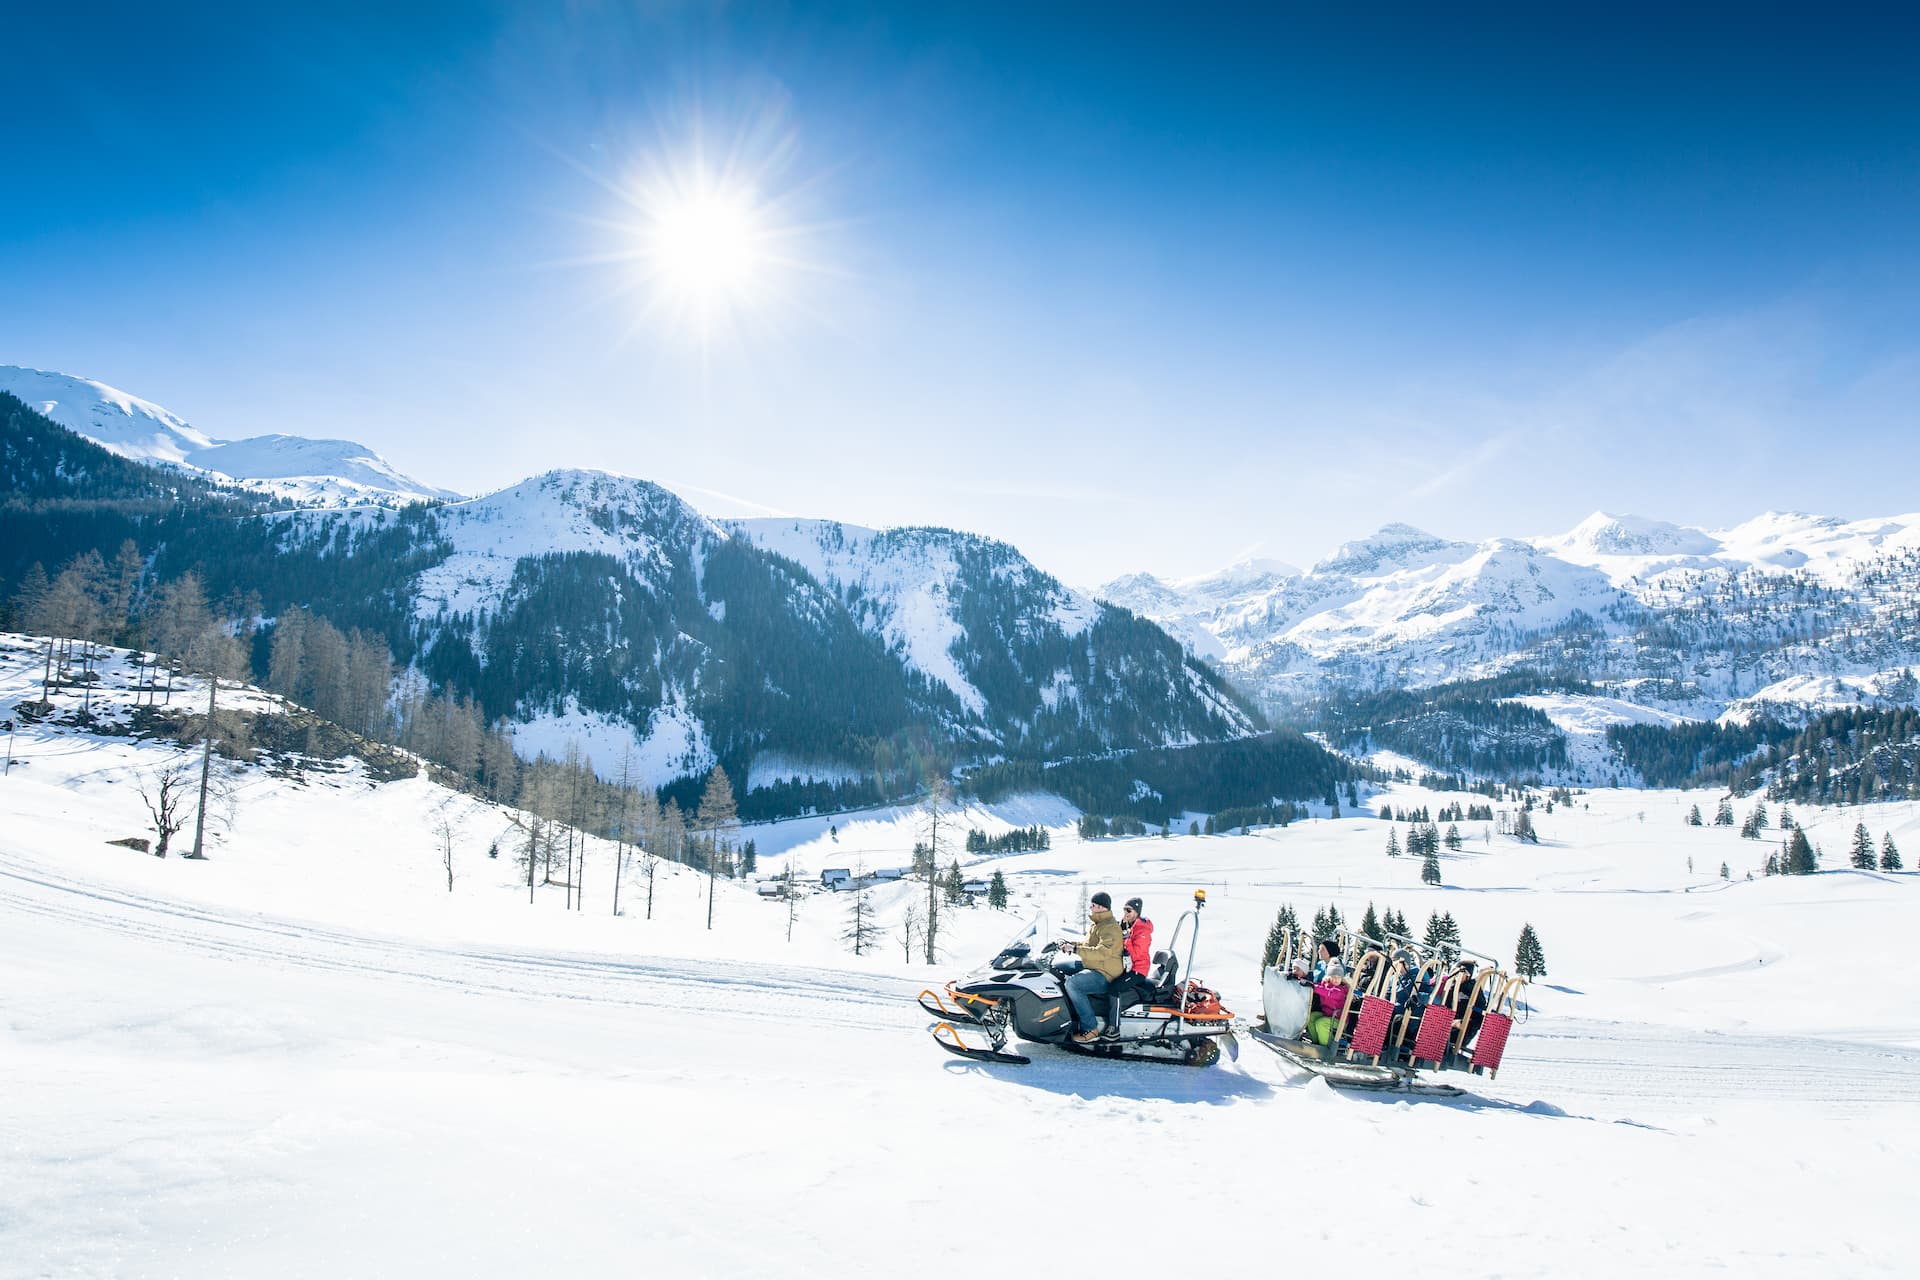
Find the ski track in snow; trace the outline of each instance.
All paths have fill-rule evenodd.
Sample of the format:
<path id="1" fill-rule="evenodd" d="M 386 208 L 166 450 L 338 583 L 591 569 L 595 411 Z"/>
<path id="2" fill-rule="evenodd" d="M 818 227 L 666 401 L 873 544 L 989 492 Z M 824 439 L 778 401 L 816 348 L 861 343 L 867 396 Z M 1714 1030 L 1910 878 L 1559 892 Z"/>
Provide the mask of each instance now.
<path id="1" fill-rule="evenodd" d="M 834 1006 L 834 1023 L 883 1030 L 900 1025 L 899 1010 L 918 992 L 918 984 L 868 977 L 868 988 L 849 987 L 848 975 L 839 971 L 722 961 L 634 958 L 439 945 L 197 905 L 142 900 L 38 872 L 0 867 L 0 907 L 54 921 L 65 927 L 100 930 L 242 962 L 260 962 L 533 999 L 554 999 L 798 1022 L 819 1021 L 821 1002 Z M 553 987 L 556 978 L 571 984 L 561 992 Z"/>
<path id="2" fill-rule="evenodd" d="M 463 992 L 718 1017 L 919 1035 L 926 1020 L 912 1006 L 921 983 L 830 969 L 682 958 L 617 958 L 555 951 L 497 950 L 428 943 L 268 916 L 179 903 L 146 901 L 39 871 L 0 867 L 0 910 L 50 920 L 65 929 L 102 931 L 223 959 L 348 974 L 377 981 L 424 983 Z M 1510 1082 L 1516 1077 L 1592 1100 L 1697 1106 L 1701 1101 L 1817 1098 L 1860 1107 L 1920 1101 L 1920 1051 L 1819 1038 L 1695 1032 L 1622 1023 L 1534 1017 L 1521 1025 L 1505 1065 Z M 1470 1107 L 1507 1092 L 1497 1081 L 1467 1081 Z M 1666 983 L 1686 974 L 1644 980 Z"/>

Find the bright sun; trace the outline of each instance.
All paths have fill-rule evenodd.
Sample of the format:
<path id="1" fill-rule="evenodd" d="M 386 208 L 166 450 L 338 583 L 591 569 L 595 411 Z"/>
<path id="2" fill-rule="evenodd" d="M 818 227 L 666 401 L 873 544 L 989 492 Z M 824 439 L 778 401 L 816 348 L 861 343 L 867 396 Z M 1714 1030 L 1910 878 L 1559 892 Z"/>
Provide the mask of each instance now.
<path id="1" fill-rule="evenodd" d="M 749 192 L 704 186 L 694 190 L 677 192 L 659 202 L 646 229 L 644 255 L 657 282 L 681 302 L 703 309 L 747 303 L 767 264 L 766 231 Z"/>
<path id="2" fill-rule="evenodd" d="M 611 189 L 626 207 L 619 219 L 604 224 L 620 237 L 609 253 L 584 261 L 620 263 L 624 269 L 612 283 L 615 293 L 636 295 L 642 304 L 633 318 L 634 328 L 651 327 L 664 337 L 690 341 L 705 351 L 777 333 L 784 315 L 798 304 L 799 280 L 824 270 L 814 253 L 822 223 L 796 220 L 814 197 L 792 179 L 792 134 L 776 113 L 717 146 L 702 129 L 677 144 L 664 143 Z"/>

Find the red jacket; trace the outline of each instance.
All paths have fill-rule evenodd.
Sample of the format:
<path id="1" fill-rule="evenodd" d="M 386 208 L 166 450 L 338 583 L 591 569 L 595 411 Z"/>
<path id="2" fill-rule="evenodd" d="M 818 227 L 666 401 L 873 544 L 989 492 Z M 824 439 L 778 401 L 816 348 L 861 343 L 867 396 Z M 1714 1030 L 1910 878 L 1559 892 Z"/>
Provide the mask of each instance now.
<path id="1" fill-rule="evenodd" d="M 1151 920 L 1141 917 L 1127 929 L 1123 946 L 1131 965 L 1131 972 L 1144 978 L 1148 976 L 1152 968 L 1152 950 L 1151 943 L 1153 927 Z"/>

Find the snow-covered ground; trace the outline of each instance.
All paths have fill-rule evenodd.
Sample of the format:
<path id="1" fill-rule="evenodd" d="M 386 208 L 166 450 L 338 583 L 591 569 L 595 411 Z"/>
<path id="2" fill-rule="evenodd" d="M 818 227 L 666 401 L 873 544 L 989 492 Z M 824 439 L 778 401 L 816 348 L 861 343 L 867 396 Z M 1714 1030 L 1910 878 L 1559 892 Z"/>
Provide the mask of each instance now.
<path id="1" fill-rule="evenodd" d="M 1234 1270 L 1298 1265 L 1459 1274 L 1906 1275 L 1920 1231 L 1903 1212 L 1920 1169 L 1920 975 L 1906 954 L 1920 876 L 1832 870 L 1812 878 L 1746 880 L 1770 846 L 1681 820 L 1707 793 L 1600 791 L 1536 816 L 1544 843 L 1525 846 L 1470 823 L 1438 889 L 1420 885 L 1418 860 L 1385 858 L 1386 822 L 1356 817 L 1231 836 L 1080 842 L 1060 801 L 1033 796 L 958 814 L 953 831 L 1048 824 L 1054 847 L 966 864 L 1006 874 L 1016 910 L 954 912 L 942 965 L 910 963 L 896 935 L 915 885 L 873 891 L 885 946 L 858 959 L 846 950 L 847 896 L 803 898 L 789 942 L 787 906 L 723 882 L 708 932 L 704 879 L 676 866 L 661 871 L 650 921 L 634 874 L 614 917 L 609 846 L 589 845 L 585 911 L 568 912 L 560 884 L 524 887 L 507 813 L 417 779 L 373 785 L 358 768 L 300 779 L 243 772 L 235 817 L 200 864 L 105 844 L 144 828 L 133 778 L 176 750 L 164 744 L 22 725 L 0 812 L 0 1276 L 849 1276 L 1142 1261 L 1164 1246 Z M 1144 895 L 1164 937 L 1198 886 L 1209 891 L 1197 971 L 1242 1015 L 1256 1014 L 1258 949 L 1278 904 L 1452 912 L 1472 946 L 1507 956 L 1523 921 L 1536 927 L 1550 963 L 1499 1077 L 1450 1102 L 1340 1093 L 1301 1078 L 1254 1044 L 1212 1070 L 1097 1063 L 1042 1048 L 1026 1069 L 961 1063 L 929 1044 L 913 993 L 968 967 L 1037 909 L 1064 927 L 1089 889 Z M 751 828 L 766 868 L 906 863 L 919 817 L 892 811 Z M 1857 821 L 1920 854 L 1920 805 L 1796 811 L 1834 869 Z M 38 670 L 24 651 L 0 653 L 0 709 L 37 692 Z M 434 827 L 455 829 L 455 887 L 448 892 Z M 1399 786 L 1376 800 L 1408 807 L 1445 798 Z"/>

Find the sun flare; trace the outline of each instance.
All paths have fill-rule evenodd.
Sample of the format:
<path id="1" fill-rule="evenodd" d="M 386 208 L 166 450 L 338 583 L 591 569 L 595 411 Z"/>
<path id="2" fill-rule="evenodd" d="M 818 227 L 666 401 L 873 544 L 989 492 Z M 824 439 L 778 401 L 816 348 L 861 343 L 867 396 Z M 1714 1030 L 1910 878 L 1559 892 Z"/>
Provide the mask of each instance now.
<path id="1" fill-rule="evenodd" d="M 819 313 L 819 296 L 805 283 L 826 275 L 818 185 L 796 171 L 797 145 L 781 111 L 746 112 L 746 123 L 730 127 L 694 122 L 679 137 L 662 137 L 627 160 L 621 180 L 606 184 L 623 206 L 615 217 L 592 220 L 615 237 L 603 252 L 581 261 L 620 267 L 604 281 L 610 294 L 632 304 L 630 333 L 694 345 L 703 351 L 778 338 L 797 310 Z"/>
<path id="2" fill-rule="evenodd" d="M 749 191 L 708 187 L 673 194 L 659 203 L 644 231 L 644 256 L 657 283 L 681 301 L 699 306 L 736 305 L 749 302 L 766 269 L 766 227 Z"/>

